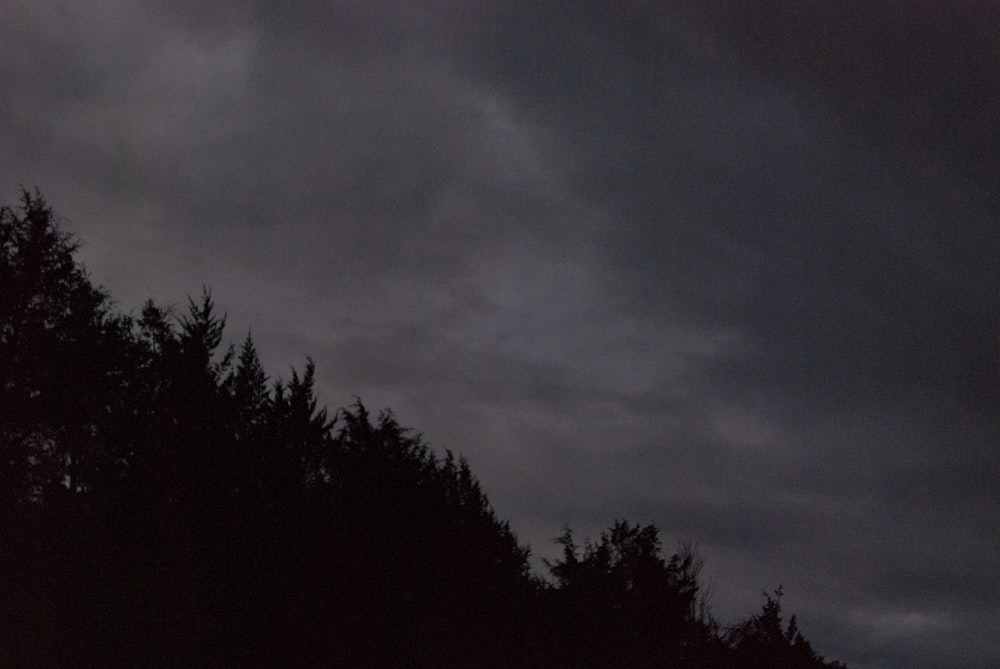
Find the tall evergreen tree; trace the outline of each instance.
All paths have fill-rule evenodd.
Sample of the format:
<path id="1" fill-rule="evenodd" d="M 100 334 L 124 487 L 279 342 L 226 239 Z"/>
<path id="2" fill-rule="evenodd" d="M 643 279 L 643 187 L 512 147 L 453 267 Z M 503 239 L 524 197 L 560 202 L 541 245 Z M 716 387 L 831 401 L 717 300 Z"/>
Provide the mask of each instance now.
<path id="1" fill-rule="evenodd" d="M 100 407 L 93 393 L 78 397 L 75 388 L 94 388 L 101 382 L 102 365 L 115 348 L 101 345 L 103 336 L 115 331 L 114 319 L 109 316 L 107 295 L 92 286 L 84 270 L 72 259 L 77 246 L 70 236 L 60 230 L 52 210 L 40 195 L 23 191 L 19 207 L 0 206 L 0 405 L 0 504 L 35 502 L 68 489 L 86 489 L 89 467 L 98 467 L 90 433 Z"/>

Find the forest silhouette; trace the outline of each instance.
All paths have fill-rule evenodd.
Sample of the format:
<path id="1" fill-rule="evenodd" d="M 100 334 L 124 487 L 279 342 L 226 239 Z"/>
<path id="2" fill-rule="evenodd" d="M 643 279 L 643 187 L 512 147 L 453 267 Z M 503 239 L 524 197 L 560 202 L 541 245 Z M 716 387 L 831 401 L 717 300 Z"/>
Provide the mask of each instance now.
<path id="1" fill-rule="evenodd" d="M 529 551 L 496 514 L 464 458 L 434 451 L 388 411 L 372 416 L 360 400 L 331 414 L 316 401 L 312 360 L 283 380 L 269 380 L 249 335 L 239 347 L 223 347 L 224 323 L 207 291 L 181 314 L 148 301 L 138 314 L 120 312 L 75 259 L 76 244 L 38 192 L 22 191 L 20 203 L 0 209 L 0 667 L 191 667 L 195 666 L 803 668 L 843 667 L 823 660 L 800 633 L 794 615 L 784 622 L 780 588 L 766 596 L 759 612 L 736 624 L 722 625 L 710 613 L 699 577 L 700 560 L 687 548 L 665 557 L 656 528 L 618 520 L 596 539 L 579 541 L 569 529 L 558 540 L 563 552 L 539 575 L 530 568 Z"/>

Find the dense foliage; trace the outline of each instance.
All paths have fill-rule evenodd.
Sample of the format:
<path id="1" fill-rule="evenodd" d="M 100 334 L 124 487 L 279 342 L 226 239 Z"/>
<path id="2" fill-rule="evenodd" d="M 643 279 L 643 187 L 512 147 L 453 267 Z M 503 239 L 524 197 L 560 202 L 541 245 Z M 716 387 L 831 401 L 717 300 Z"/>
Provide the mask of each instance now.
<path id="1" fill-rule="evenodd" d="M 713 621 L 700 594 L 697 560 L 687 551 L 663 559 L 656 527 L 617 522 L 597 540 L 579 545 L 569 531 L 558 540 L 565 551 L 545 580 L 530 573 L 527 550 L 496 515 L 464 459 L 436 453 L 386 412 L 373 418 L 360 402 L 330 415 L 316 404 L 312 361 L 285 381 L 268 379 L 249 336 L 240 347 L 221 350 L 224 324 L 207 293 L 180 315 L 147 302 L 138 315 L 118 313 L 73 258 L 75 247 L 38 194 L 24 193 L 20 204 L 0 211 L 0 666 L 657 667 L 828 667 L 799 633 L 794 619 L 783 628 L 779 593 L 767 599 L 761 613 L 729 629 Z"/>

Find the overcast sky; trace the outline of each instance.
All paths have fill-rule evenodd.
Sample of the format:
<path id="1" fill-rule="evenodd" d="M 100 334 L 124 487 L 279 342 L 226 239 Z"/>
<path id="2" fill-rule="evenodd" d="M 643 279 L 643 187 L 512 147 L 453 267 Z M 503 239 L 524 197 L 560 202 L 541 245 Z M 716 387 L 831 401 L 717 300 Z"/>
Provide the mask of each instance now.
<path id="1" fill-rule="evenodd" d="M 985 2 L 512 2 L 0 0 L 0 197 L 13 204 L 19 184 L 39 189 L 83 243 L 80 258 L 125 312 L 148 298 L 180 307 L 206 284 L 228 314 L 230 341 L 251 333 L 272 376 L 315 358 L 322 398 L 333 409 L 359 396 L 372 408 L 390 407 L 434 446 L 466 455 L 498 511 L 539 556 L 552 556 L 564 525 L 591 537 L 617 518 L 659 525 L 667 549 L 691 540 L 704 556 L 715 614 L 725 623 L 756 611 L 763 591 L 784 584 L 786 604 L 819 651 L 861 669 L 995 668 L 1000 651 L 1000 4 Z"/>

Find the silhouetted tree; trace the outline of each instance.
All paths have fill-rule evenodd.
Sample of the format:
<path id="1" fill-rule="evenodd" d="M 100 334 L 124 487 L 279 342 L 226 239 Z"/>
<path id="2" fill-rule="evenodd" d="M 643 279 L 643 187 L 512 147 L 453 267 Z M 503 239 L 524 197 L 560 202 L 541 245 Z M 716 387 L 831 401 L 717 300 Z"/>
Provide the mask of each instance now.
<path id="1" fill-rule="evenodd" d="M 51 209 L 40 195 L 23 191 L 19 208 L 0 207 L 0 402 L 0 500 L 4 504 L 37 502 L 49 495 L 85 488 L 98 465 L 91 429 L 99 407 L 93 394 L 78 397 L 75 388 L 93 388 L 101 383 L 102 365 L 115 348 L 102 341 L 105 334 L 114 334 L 118 321 L 109 315 L 106 294 L 92 287 L 85 273 L 72 259 L 77 243 L 59 229 Z"/>
<path id="2" fill-rule="evenodd" d="M 341 413 L 333 469 L 341 505 L 339 533 L 353 554 L 341 556 L 342 573 L 349 576 L 339 589 L 343 597 L 357 608 L 349 627 L 353 632 L 346 644 L 350 661 L 375 666 L 501 666 L 513 661 L 525 650 L 519 627 L 519 605 L 529 589 L 527 550 L 520 546 L 507 524 L 498 520 L 466 463 L 448 454 L 440 460 L 418 435 L 413 435 L 399 425 L 390 412 L 384 412 L 374 422 L 361 402 Z"/>
<path id="3" fill-rule="evenodd" d="M 109 529 L 93 503 L 97 492 L 116 476 L 114 452 L 103 445 L 98 433 L 105 422 L 117 380 L 122 379 L 124 354 L 128 344 L 128 319 L 111 314 L 107 295 L 91 285 L 85 272 L 73 259 L 76 243 L 59 229 L 57 220 L 41 196 L 24 191 L 18 207 L 0 207 L 0 576 L 0 599 L 4 622 L 0 627 L 0 665 L 64 664 L 65 639 L 89 638 L 98 632 L 106 607 L 88 599 L 110 578 L 106 544 Z M 75 614 L 93 603 L 88 616 Z M 53 638 L 53 630 L 62 630 L 62 639 Z"/>
<path id="4" fill-rule="evenodd" d="M 784 627 L 781 607 L 782 589 L 780 585 L 772 594 L 764 593 L 765 601 L 760 612 L 729 630 L 726 637 L 735 652 L 736 666 L 743 667 L 757 666 L 780 667 L 790 669 L 818 669 L 844 667 L 839 662 L 827 663 L 812 649 L 811 645 L 800 632 L 794 614 Z"/>
<path id="5" fill-rule="evenodd" d="M 563 546 L 563 558 L 548 565 L 556 583 L 556 601 L 564 627 L 558 635 L 563 645 L 560 654 L 573 666 L 632 666 L 636 667 L 687 666 L 710 633 L 709 622 L 701 613 L 697 575 L 699 564 L 689 549 L 663 560 L 657 528 L 653 525 L 643 526 L 617 521 L 595 541 L 578 545 L 569 529 L 556 541 Z"/>

